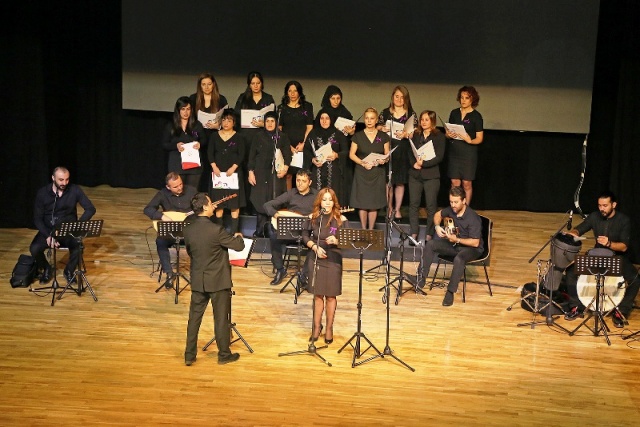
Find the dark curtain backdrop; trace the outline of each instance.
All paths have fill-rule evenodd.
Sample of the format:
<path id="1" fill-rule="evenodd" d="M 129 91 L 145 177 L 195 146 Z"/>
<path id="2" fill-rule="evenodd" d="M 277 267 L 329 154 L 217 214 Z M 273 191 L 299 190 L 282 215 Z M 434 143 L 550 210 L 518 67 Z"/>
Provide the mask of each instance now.
<path id="1" fill-rule="evenodd" d="M 48 182 L 53 166 L 65 164 L 71 171 L 73 181 L 86 186 L 107 185 L 132 188 L 161 187 L 166 169 L 166 156 L 159 146 L 160 133 L 171 114 L 159 112 L 123 111 L 121 107 L 121 11 L 119 2 L 70 2 L 63 4 L 32 5 L 25 3 L 2 6 L 4 24 L 1 28 L 3 44 L 2 78 L 4 94 L 2 106 L 3 163 L 9 167 L 0 176 L 0 186 L 5 204 L 0 214 L 0 227 L 26 227 L 32 225 L 31 212 L 35 190 Z M 600 17 L 592 107 L 592 119 L 587 151 L 587 169 L 579 203 L 586 213 L 595 210 L 597 192 L 609 187 L 619 195 L 619 209 L 629 214 L 634 221 L 634 255 L 639 255 L 640 218 L 639 185 L 634 172 L 639 156 L 638 104 L 640 66 L 639 53 L 640 25 L 635 1 L 601 1 Z M 485 143 L 480 146 L 480 160 L 472 205 L 478 209 L 496 209 L 563 212 L 572 207 L 574 193 L 580 178 L 583 135 L 497 131 L 485 131 Z M 442 185 L 441 202 L 446 203 L 446 185 Z"/>

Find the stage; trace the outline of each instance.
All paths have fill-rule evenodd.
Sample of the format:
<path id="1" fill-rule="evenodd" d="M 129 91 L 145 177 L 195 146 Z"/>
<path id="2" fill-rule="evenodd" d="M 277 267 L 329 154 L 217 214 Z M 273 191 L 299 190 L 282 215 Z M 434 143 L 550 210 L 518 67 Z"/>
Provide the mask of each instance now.
<path id="1" fill-rule="evenodd" d="M 611 344 L 582 327 L 573 337 L 546 326 L 518 327 L 519 323 L 532 321 L 533 315 L 516 304 L 511 312 L 505 309 L 520 298 L 520 286 L 536 280 L 536 262 L 527 262 L 566 220 L 566 214 L 513 211 L 478 211 L 494 220 L 492 254 L 488 269 L 494 296 L 489 296 L 481 267 L 468 267 L 467 303 L 462 303 L 461 288 L 452 307 L 441 306 L 444 289 L 437 287 L 421 295 L 409 291 L 390 307 L 389 345 L 394 355 L 416 370 L 412 372 L 391 357 L 379 358 L 352 368 L 353 348 L 336 353 L 357 330 L 358 258 L 344 259 L 343 295 L 339 297 L 332 345 L 318 352 L 332 364 L 331 368 L 312 355 L 278 357 L 280 353 L 306 349 L 311 327 L 311 297 L 303 292 L 295 305 L 293 289 L 269 286 L 271 271 L 268 252 L 256 249 L 247 268 L 234 267 L 233 321 L 254 352 L 238 340 L 231 349 L 241 355 L 239 362 L 219 367 L 215 345 L 200 353 L 194 366 L 183 365 L 190 290 L 186 289 L 174 303 L 175 293 L 163 289 L 155 293 L 158 284 L 150 258 L 157 259 L 151 221 L 141 211 L 157 190 L 102 187 L 84 188 L 98 210 L 94 218 L 105 220 L 101 237 L 85 239 L 86 275 L 99 301 L 69 292 L 51 308 L 51 295 L 39 297 L 23 288 L 12 289 L 7 282 L 19 254 L 26 253 L 36 230 L 3 228 L 1 236 L 0 338 L 0 421 L 4 425 L 183 425 L 199 423 L 214 425 L 581 425 L 637 425 L 640 414 L 640 387 L 636 381 L 640 368 L 636 366 L 640 342 L 620 338 L 640 329 L 640 315 L 634 311 L 626 330 L 612 328 Z M 386 343 L 386 309 L 379 289 L 386 283 L 382 268 L 366 275 L 363 284 L 362 332 L 382 351 Z M 199 348 L 212 338 L 213 327 L 209 308 L 200 332 Z M 406 247 L 404 268 L 410 274 L 415 274 L 414 248 Z M 364 260 L 365 270 L 378 265 L 383 253 Z M 557 324 L 572 330 L 579 322 L 560 319 Z M 537 258 L 547 260 L 551 254 L 548 247 Z M 584 240 L 583 251 L 593 246 L 593 240 Z M 391 265 L 399 267 L 396 250 Z M 360 359 L 376 354 L 372 348 Z M 59 266 L 67 261 L 64 253 Z"/>

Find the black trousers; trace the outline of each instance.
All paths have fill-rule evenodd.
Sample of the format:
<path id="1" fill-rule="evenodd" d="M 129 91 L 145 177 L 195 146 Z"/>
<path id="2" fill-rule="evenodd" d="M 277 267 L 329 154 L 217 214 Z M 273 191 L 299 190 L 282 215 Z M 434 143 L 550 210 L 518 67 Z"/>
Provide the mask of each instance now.
<path id="1" fill-rule="evenodd" d="M 479 258 L 482 254 L 482 250 L 478 248 L 459 245 L 454 245 L 447 240 L 436 237 L 427 243 L 424 251 L 422 273 L 423 271 L 423 277 L 427 277 L 432 263 L 438 254 L 454 257 L 453 262 L 453 266 L 447 290 L 453 293 L 457 291 L 460 280 L 463 276 L 466 263 Z"/>
<path id="2" fill-rule="evenodd" d="M 36 263 L 38 269 L 42 269 L 47 266 L 48 262 L 44 254 L 48 247 L 45 237 L 40 233 L 38 233 L 31 242 L 30 248 L 30 252 Z M 56 239 L 60 244 L 60 246 L 69 248 L 69 259 L 65 271 L 72 274 L 75 270 L 79 261 L 80 250 L 78 242 L 72 237 L 68 236 L 66 237 L 61 237 Z"/>
<path id="3" fill-rule="evenodd" d="M 195 360 L 197 353 L 197 346 L 199 329 L 202 322 L 203 315 L 210 300 L 213 309 L 214 331 L 219 359 L 230 356 L 230 337 L 231 289 L 224 289 L 216 292 L 201 292 L 192 290 L 191 296 L 185 353 L 185 360 Z"/>
<path id="4" fill-rule="evenodd" d="M 426 235 L 433 235 L 434 231 L 434 217 L 435 213 L 438 209 L 437 198 L 440 186 L 440 178 L 430 179 L 416 178 L 413 174 L 409 174 L 408 180 L 410 201 L 409 206 L 410 234 L 419 235 L 419 209 L 423 191 L 424 192 L 427 212 L 427 216 Z"/>

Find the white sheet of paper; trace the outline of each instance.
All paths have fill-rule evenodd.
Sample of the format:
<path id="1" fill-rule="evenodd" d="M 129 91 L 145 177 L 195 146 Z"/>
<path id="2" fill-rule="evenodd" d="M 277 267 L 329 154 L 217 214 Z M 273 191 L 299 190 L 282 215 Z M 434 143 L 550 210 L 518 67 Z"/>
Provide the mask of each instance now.
<path id="1" fill-rule="evenodd" d="M 339 131 L 343 132 L 344 128 L 347 127 L 351 127 L 355 125 L 355 121 L 347 119 L 342 117 L 338 117 L 335 122 L 334 125 Z"/>
<path id="2" fill-rule="evenodd" d="M 330 143 L 327 143 L 316 150 L 314 145 L 313 144 L 315 156 L 317 160 L 324 164 L 327 160 L 326 159 L 333 151 Z"/>
<path id="3" fill-rule="evenodd" d="M 212 171 L 212 189 L 222 189 L 239 190 L 239 181 L 237 172 L 231 175 L 232 176 L 227 176 L 226 172 L 222 172 L 220 176 L 216 176 Z"/>
<path id="4" fill-rule="evenodd" d="M 395 150 L 398 146 L 396 146 L 396 147 L 390 150 L 388 154 L 372 153 L 371 153 L 361 160 L 364 162 L 375 164 L 378 161 L 383 161 L 387 159 Z"/>
<path id="5" fill-rule="evenodd" d="M 200 155 L 198 150 L 193 147 L 199 142 L 190 142 L 183 145 L 184 150 L 181 153 L 181 159 L 182 163 L 197 164 L 198 168 L 201 166 Z"/>
<path id="6" fill-rule="evenodd" d="M 283 156 L 281 150 L 278 148 L 275 153 L 275 162 L 274 160 L 276 173 L 280 171 L 284 168 L 285 165 Z"/>
<path id="7" fill-rule="evenodd" d="M 200 123 L 204 126 L 208 123 L 218 121 L 223 111 L 228 108 L 228 103 L 217 112 L 215 113 L 209 113 L 199 110 L 198 113 L 197 118 Z"/>
<path id="8" fill-rule="evenodd" d="M 411 115 L 407 121 L 403 124 L 397 121 L 387 120 L 385 124 L 390 130 L 387 134 L 390 138 L 395 138 L 396 132 L 405 132 L 408 134 L 414 133 L 414 115 Z"/>
<path id="9" fill-rule="evenodd" d="M 436 157 L 436 155 L 433 144 L 432 140 L 430 140 L 418 150 L 415 146 L 412 140 L 410 140 L 411 149 L 416 159 L 420 159 L 424 161 L 430 160 Z"/>
<path id="10" fill-rule="evenodd" d="M 298 152 L 294 154 L 293 153 L 292 160 L 290 166 L 295 167 L 302 168 L 303 166 L 303 160 L 304 160 L 303 156 L 303 152 Z"/>
<path id="11" fill-rule="evenodd" d="M 252 120 L 255 119 L 258 121 L 262 120 L 265 114 L 270 111 L 275 111 L 275 105 L 273 103 L 259 110 L 247 109 L 241 109 L 241 128 L 258 128 L 252 124 Z"/>
<path id="12" fill-rule="evenodd" d="M 445 126 L 446 130 L 452 133 L 456 133 L 459 137 L 454 139 L 460 140 L 464 139 L 460 136 L 464 136 L 468 135 L 463 125 L 447 123 L 445 123 Z"/>

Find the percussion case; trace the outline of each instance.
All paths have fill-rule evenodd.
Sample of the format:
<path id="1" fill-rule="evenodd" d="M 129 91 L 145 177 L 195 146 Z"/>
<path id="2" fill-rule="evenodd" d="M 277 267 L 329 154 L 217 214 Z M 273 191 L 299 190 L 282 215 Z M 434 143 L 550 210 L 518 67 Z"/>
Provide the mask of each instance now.
<path id="1" fill-rule="evenodd" d="M 18 261 L 14 268 L 10 280 L 11 288 L 28 287 L 32 283 L 35 277 L 37 269 L 34 259 L 28 255 L 20 254 Z"/>

